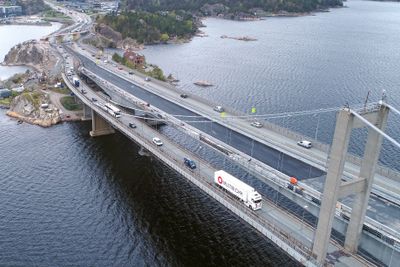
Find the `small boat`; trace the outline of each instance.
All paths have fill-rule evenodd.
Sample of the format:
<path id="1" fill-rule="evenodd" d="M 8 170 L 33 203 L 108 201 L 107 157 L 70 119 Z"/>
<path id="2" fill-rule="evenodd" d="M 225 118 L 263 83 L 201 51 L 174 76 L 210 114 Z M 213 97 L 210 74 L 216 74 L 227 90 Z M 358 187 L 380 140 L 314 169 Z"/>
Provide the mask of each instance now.
<path id="1" fill-rule="evenodd" d="M 206 87 L 211 86 L 213 86 L 213 84 L 207 81 L 201 80 L 194 82 L 195 85 Z"/>

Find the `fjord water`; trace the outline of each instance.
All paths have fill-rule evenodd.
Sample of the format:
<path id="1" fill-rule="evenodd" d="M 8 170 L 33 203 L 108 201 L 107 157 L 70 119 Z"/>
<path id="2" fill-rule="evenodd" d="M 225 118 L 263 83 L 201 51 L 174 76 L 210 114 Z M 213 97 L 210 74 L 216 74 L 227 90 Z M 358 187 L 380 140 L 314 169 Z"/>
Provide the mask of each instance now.
<path id="1" fill-rule="evenodd" d="M 63 124 L 46 129 L 25 124 L 19 125 L 0 112 L 0 266 L 9 266 L 251 266 L 292 266 L 297 265 L 287 255 L 184 179 L 153 158 L 139 155 L 137 146 L 120 134 L 95 138 L 89 138 L 90 122 Z M 294 18 L 276 18 L 246 23 L 210 19 L 206 21 L 208 38 L 196 38 L 189 44 L 151 47 L 144 51 L 148 59 L 179 78 L 184 89 L 209 99 L 244 111 L 255 102 L 258 113 L 272 113 L 343 105 L 344 100 L 350 103 L 362 103 L 368 89 L 372 90 L 372 96 L 377 98 L 382 87 L 386 89 L 392 103 L 400 104 L 399 89 L 399 17 L 400 5 L 395 3 L 348 1 L 349 8 L 336 9 L 329 13 L 319 13 L 314 16 Z M 304 121 L 288 120 L 278 122 L 313 135 L 316 121 L 302 127 Z M 257 42 L 245 42 L 219 39 L 221 34 L 234 35 L 255 35 Z M 321 126 L 330 123 L 327 115 L 321 115 L 318 135 L 322 141 L 332 132 Z M 192 86 L 192 81 L 206 78 L 217 85 L 212 88 L 205 89 Z M 396 128 L 391 117 L 392 131 Z"/>
<path id="2" fill-rule="evenodd" d="M 180 88 L 203 97 L 225 107 L 231 107 L 249 115 L 252 107 L 256 107 L 256 115 L 323 109 L 335 107 L 342 107 L 347 103 L 352 107 L 363 104 L 370 90 L 369 100 L 376 101 L 380 99 L 382 89 L 386 90 L 388 102 L 400 109 L 400 33 L 400 3 L 365 1 L 345 1 L 346 8 L 333 9 L 327 13 L 317 13 L 313 16 L 272 18 L 253 22 L 236 22 L 218 19 L 208 19 L 203 22 L 207 27 L 202 29 L 209 37 L 195 37 L 193 41 L 184 44 L 151 46 L 142 51 L 148 61 L 159 65 L 167 75 L 171 73 L 180 80 Z M 296 116 L 269 120 L 326 143 L 331 143 L 335 120 L 335 112 Z M 400 151 L 385 142 L 381 160 L 383 164 L 400 170 Z M 399 136 L 400 128 L 400 117 L 391 115 L 387 129 L 388 134 L 395 138 Z M 351 143 L 351 152 L 361 154 L 363 142 L 361 138 L 354 138 Z M 234 36 L 250 36 L 259 40 L 250 42 L 220 38 L 221 35 Z M 192 83 L 198 80 L 208 80 L 216 86 L 201 88 Z M 356 131 L 356 135 L 365 136 L 361 131 Z"/>

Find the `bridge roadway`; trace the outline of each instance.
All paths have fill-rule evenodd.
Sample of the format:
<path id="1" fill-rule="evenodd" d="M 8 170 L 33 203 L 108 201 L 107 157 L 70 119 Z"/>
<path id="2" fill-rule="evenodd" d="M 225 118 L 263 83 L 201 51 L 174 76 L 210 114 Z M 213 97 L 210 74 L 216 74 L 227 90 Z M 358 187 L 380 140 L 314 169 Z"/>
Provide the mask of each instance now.
<path id="1" fill-rule="evenodd" d="M 142 78 L 140 82 L 142 87 L 148 87 L 144 90 L 140 86 L 134 85 L 128 81 L 119 77 L 115 78 L 116 75 L 104 70 L 88 59 L 81 55 L 80 58 L 86 60 L 85 67 L 95 71 L 100 70 L 95 73 L 107 80 L 107 81 L 144 100 L 164 111 L 171 114 L 183 114 L 186 116 L 197 116 L 190 121 L 201 120 L 199 123 L 194 122 L 188 123 L 200 130 L 207 133 L 212 136 L 248 155 L 253 155 L 254 158 L 290 176 L 296 173 L 295 177 L 310 177 L 316 169 L 297 159 L 288 156 L 272 148 L 267 144 L 259 142 L 253 142 L 251 138 L 233 131 L 230 132 L 226 127 L 226 121 L 220 124 L 208 122 L 202 122 L 209 119 L 204 117 L 198 118 L 198 114 L 181 107 L 173 102 L 160 97 L 150 92 L 154 87 L 149 88 L 148 82 L 146 82 Z M 367 213 L 378 221 L 382 218 L 392 217 L 390 227 L 399 227 L 400 223 L 399 219 L 395 215 L 398 211 L 397 206 L 389 205 L 375 196 L 372 209 Z M 242 129 L 253 128 L 254 133 L 263 129 L 257 129 L 250 127 L 247 121 Z M 174 92 L 180 102 L 182 100 L 176 92 Z M 207 114 L 207 110 L 201 110 L 201 114 Z M 307 154 L 310 150 L 300 149 L 307 152 L 301 152 Z M 194 106 L 201 107 L 201 105 L 192 104 Z M 182 101 L 191 100 L 190 97 Z M 286 142 L 286 145 L 290 146 L 290 142 Z M 382 219 L 384 225 L 386 219 Z M 316 211 L 312 213 L 317 216 Z"/>
<path id="2" fill-rule="evenodd" d="M 138 80 L 131 76 L 126 76 L 128 72 L 109 68 L 110 64 L 103 64 L 100 60 L 97 65 L 91 60 L 90 55 L 86 58 L 82 55 L 77 54 L 84 63 L 85 67 L 117 86 L 159 108 L 170 114 L 181 116 L 188 116 L 189 124 L 209 134 L 272 167 L 290 176 L 295 176 L 300 180 L 318 177 L 325 175 L 328 154 L 315 148 L 307 150 L 296 145 L 296 141 L 276 132 L 263 128 L 249 127 L 250 122 L 238 119 L 232 120 L 222 118 L 209 107 L 190 97 L 186 99 L 179 98 L 179 94 L 158 83 L 146 82 L 142 79 Z M 372 192 L 376 195 L 400 206 L 400 176 L 395 180 L 376 173 Z M 351 179 L 356 177 L 359 169 L 357 165 L 347 162 L 345 168 L 345 176 Z M 204 123 L 193 122 L 197 120 Z M 197 116 L 193 119 L 189 116 Z M 84 55 L 84 51 L 79 51 Z"/>
<path id="3" fill-rule="evenodd" d="M 95 112 L 111 124 L 116 129 L 152 153 L 161 160 L 182 175 L 219 202 L 270 239 L 295 259 L 307 266 L 316 266 L 310 256 L 313 239 L 314 231 L 305 221 L 294 216 L 276 205 L 264 196 L 263 206 L 261 210 L 257 211 L 252 211 L 246 207 L 240 202 L 213 185 L 213 174 L 217 169 L 191 152 L 180 146 L 142 121 L 127 114 L 122 114 L 121 118 L 117 119 L 99 107 L 107 101 L 93 91 L 83 83 L 81 83 L 81 88 L 85 89 L 87 93 L 82 95 L 81 91 L 74 87 L 69 79 L 64 76 L 67 86 L 88 106 Z M 357 255 L 343 253 L 340 245 L 333 241 L 329 243 L 328 255 L 328 259 L 326 263 L 330 263 L 334 266 L 349 266 L 353 267 L 364 266 L 374 266 Z M 185 166 L 182 161 L 185 156 L 194 159 L 197 164 L 197 169 L 193 171 Z M 163 146 L 156 146 L 151 139 L 157 135 L 163 142 Z M 129 122 L 133 122 L 138 126 L 133 129 L 129 127 Z M 93 97 L 99 100 L 95 102 L 90 101 Z"/>
<path id="4" fill-rule="evenodd" d="M 301 161 L 292 157 L 283 154 L 279 151 L 263 144 L 235 131 L 229 132 L 230 140 L 226 140 L 227 134 L 230 130 L 223 125 L 216 123 L 211 123 L 212 121 L 198 113 L 190 110 L 144 89 L 126 80 L 122 79 L 116 75 L 99 67 L 94 62 L 79 54 L 75 54 L 81 61 L 85 67 L 101 77 L 105 78 L 111 83 L 118 87 L 123 89 L 139 98 L 169 114 L 180 116 L 188 116 L 189 124 L 198 129 L 209 134 L 214 137 L 224 142 L 228 142 L 230 145 L 252 157 L 290 176 L 303 177 L 316 177 L 324 175 L 324 172 Z"/>

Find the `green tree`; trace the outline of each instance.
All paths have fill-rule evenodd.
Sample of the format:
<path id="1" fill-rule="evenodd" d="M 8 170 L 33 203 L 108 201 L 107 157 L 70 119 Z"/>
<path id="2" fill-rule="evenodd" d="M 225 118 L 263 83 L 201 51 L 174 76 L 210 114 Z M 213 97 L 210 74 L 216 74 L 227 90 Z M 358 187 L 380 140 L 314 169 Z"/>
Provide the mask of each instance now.
<path id="1" fill-rule="evenodd" d="M 166 43 L 169 39 L 169 35 L 167 33 L 163 33 L 162 35 L 161 33 L 160 40 L 161 42 Z"/>

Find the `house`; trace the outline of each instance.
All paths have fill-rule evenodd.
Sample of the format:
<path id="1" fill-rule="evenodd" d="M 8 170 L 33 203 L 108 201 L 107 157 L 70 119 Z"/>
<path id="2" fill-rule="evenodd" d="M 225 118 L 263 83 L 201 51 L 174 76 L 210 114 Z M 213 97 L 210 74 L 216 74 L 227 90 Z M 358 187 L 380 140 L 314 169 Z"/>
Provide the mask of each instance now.
<path id="1" fill-rule="evenodd" d="M 136 65 L 144 65 L 145 63 L 145 58 L 144 56 L 137 53 L 130 49 L 127 49 L 124 54 L 123 57 L 128 61 Z"/>

